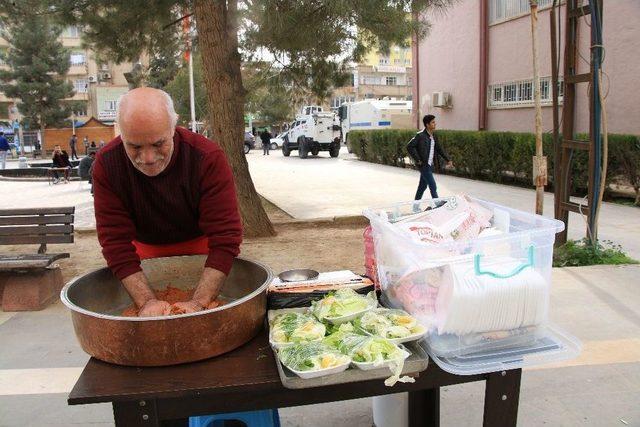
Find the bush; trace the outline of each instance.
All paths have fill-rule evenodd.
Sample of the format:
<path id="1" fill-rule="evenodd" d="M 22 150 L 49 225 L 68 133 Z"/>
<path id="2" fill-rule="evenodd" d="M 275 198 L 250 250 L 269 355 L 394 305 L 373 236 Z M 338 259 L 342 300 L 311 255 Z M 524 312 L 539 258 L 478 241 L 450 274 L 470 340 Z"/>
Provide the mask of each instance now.
<path id="1" fill-rule="evenodd" d="M 437 133 L 439 140 L 454 161 L 455 169 L 450 173 L 476 179 L 532 186 L 532 157 L 535 153 L 535 137 L 533 133 L 439 130 Z M 416 133 L 412 130 L 375 130 L 373 131 L 350 131 L 349 136 L 349 143 L 353 151 L 361 160 L 395 166 L 405 167 L 408 157 L 406 146 L 408 142 Z M 607 184 L 616 183 L 633 186 L 636 193 L 635 205 L 640 206 L 640 137 L 632 135 L 609 134 L 609 158 L 607 176 Z M 587 152 L 575 149 L 572 161 L 572 194 L 583 195 L 587 193 L 588 173 L 588 157 Z M 554 160 L 553 139 L 552 134 L 543 134 L 543 150 L 548 160 L 548 181 L 551 187 L 553 183 Z M 587 135 L 576 135 L 576 139 L 587 140 Z"/>
<path id="2" fill-rule="evenodd" d="M 608 241 L 598 242 L 595 246 L 588 243 L 586 239 L 579 240 L 581 241 L 569 240 L 563 245 L 554 250 L 553 263 L 554 267 L 576 266 L 599 265 L 637 264 L 639 262 L 625 255 L 620 246 Z"/>

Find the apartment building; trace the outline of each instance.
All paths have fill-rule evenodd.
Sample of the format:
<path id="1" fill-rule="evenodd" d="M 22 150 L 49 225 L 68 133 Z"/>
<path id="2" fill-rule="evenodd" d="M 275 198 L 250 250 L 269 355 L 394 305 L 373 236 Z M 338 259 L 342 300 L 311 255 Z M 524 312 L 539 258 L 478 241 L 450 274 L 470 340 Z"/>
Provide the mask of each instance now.
<path id="1" fill-rule="evenodd" d="M 128 91 L 128 83 L 124 74 L 132 69 L 132 63 L 115 64 L 107 61 L 100 61 L 95 52 L 82 46 L 81 38 L 82 34 L 80 27 L 70 26 L 65 29 L 59 38 L 62 44 L 70 50 L 70 67 L 66 77 L 73 85 L 75 93 L 68 101 L 78 101 L 79 107 L 73 112 L 72 117 L 78 122 L 84 122 L 93 117 L 106 123 L 112 123 L 115 119 L 115 114 L 118 97 Z M 7 98 L 4 94 L 0 93 L 0 120 L 11 121 L 21 118 L 16 104 L 16 100 Z M 0 50 L 6 51 L 9 47 L 8 42 L 0 37 Z"/>
<path id="2" fill-rule="evenodd" d="M 351 84 L 334 90 L 330 103 L 330 107 L 335 109 L 345 102 L 352 102 L 367 99 L 381 99 L 386 97 L 400 99 L 411 99 L 412 93 L 411 87 L 412 83 L 412 70 L 411 66 L 412 56 L 411 48 L 405 48 L 397 46 L 393 46 L 388 54 L 384 54 L 373 49 L 366 56 L 363 61 L 353 67 Z"/>
<path id="3" fill-rule="evenodd" d="M 463 0 L 455 3 L 445 12 L 426 16 L 432 24 L 429 35 L 414 45 L 414 106 L 416 126 L 422 115 L 429 113 L 437 115 L 439 128 L 472 130 L 481 129 L 504 131 L 534 131 L 533 73 L 529 0 Z M 635 100 L 640 88 L 637 71 L 640 66 L 640 57 L 635 49 L 640 36 L 640 2 L 636 0 L 604 1 L 603 14 L 603 35 L 605 48 L 603 85 L 605 93 L 610 132 L 640 134 L 640 104 Z M 544 131 L 552 130 L 550 11 L 553 0 L 539 0 L 538 44 Z M 586 16 L 580 23 L 578 34 L 578 73 L 589 72 L 590 36 L 589 20 Z M 588 132 L 589 120 L 587 84 L 582 84 L 577 89 L 576 131 Z M 560 78 L 563 70 L 565 6 L 561 0 L 559 10 L 561 27 Z"/>

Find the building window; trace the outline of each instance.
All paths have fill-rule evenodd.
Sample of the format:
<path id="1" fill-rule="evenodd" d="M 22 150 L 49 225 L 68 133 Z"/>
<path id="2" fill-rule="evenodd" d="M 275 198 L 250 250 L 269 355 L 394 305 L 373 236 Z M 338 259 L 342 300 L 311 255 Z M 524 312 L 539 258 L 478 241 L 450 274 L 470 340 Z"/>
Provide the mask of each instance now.
<path id="1" fill-rule="evenodd" d="M 81 65 L 85 65 L 86 63 L 86 55 L 82 52 L 72 52 L 70 56 L 70 64 L 73 66 Z"/>
<path id="2" fill-rule="evenodd" d="M 74 87 L 74 91 L 77 93 L 87 93 L 88 91 L 88 80 L 84 79 L 78 79 L 73 82 Z"/>
<path id="3" fill-rule="evenodd" d="M 380 79 L 379 77 L 371 76 L 363 76 L 362 75 L 361 84 L 366 85 L 379 85 L 380 83 Z"/>
<path id="4" fill-rule="evenodd" d="M 106 100 L 104 103 L 104 110 L 107 111 L 115 111 L 117 107 L 117 101 L 115 100 Z"/>
<path id="5" fill-rule="evenodd" d="M 76 26 L 71 26 L 67 27 L 65 32 L 65 36 L 71 38 L 77 38 L 80 36 L 80 32 L 78 27 Z"/>
<path id="6" fill-rule="evenodd" d="M 406 80 L 406 85 L 408 86 L 412 86 L 412 77 L 413 76 L 407 75 Z"/>
<path id="7" fill-rule="evenodd" d="M 397 85 L 397 77 L 393 76 L 389 76 L 385 77 L 385 84 L 389 86 L 393 86 Z"/>
<path id="8" fill-rule="evenodd" d="M 524 16 L 530 14 L 530 7 L 529 0 L 489 0 L 489 24 L 494 24 L 518 17 Z M 553 0 L 538 0 L 538 8 L 540 9 L 552 6 Z"/>
<path id="9" fill-rule="evenodd" d="M 394 59 L 394 65 L 401 65 L 405 62 L 401 59 L 399 58 L 395 58 L 397 59 Z"/>
<path id="10" fill-rule="evenodd" d="M 410 65 L 410 61 L 411 63 L 410 59 L 405 59 L 404 62 L 405 65 Z"/>
<path id="11" fill-rule="evenodd" d="M 534 106 L 533 79 L 524 80 L 497 84 L 489 85 L 488 92 L 488 107 L 494 107 L 521 106 Z M 552 104 L 552 94 L 550 89 L 551 85 L 551 77 L 542 77 L 540 81 L 541 102 L 544 104 Z M 563 92 L 562 80 L 560 78 L 559 83 L 559 95 L 560 101 L 562 100 Z"/>
<path id="12" fill-rule="evenodd" d="M 331 108 L 336 109 L 334 108 L 338 108 L 344 103 L 348 103 L 355 102 L 355 97 L 353 96 L 339 96 L 331 99 Z"/>
<path id="13" fill-rule="evenodd" d="M 78 117 L 82 117 L 87 116 L 87 106 L 86 102 L 81 104 L 75 105 L 73 110 L 72 112 L 73 116 Z"/>
<path id="14" fill-rule="evenodd" d="M 379 65 L 389 65 L 390 61 L 388 57 L 380 57 L 379 60 Z"/>

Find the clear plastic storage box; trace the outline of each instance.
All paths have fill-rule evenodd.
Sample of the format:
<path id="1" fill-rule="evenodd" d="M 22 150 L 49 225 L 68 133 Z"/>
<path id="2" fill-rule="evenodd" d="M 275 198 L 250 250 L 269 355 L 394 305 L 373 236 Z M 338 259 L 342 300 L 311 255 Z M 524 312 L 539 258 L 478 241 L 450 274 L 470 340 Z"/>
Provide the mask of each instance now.
<path id="1" fill-rule="evenodd" d="M 430 329 L 423 344 L 434 360 L 446 371 L 458 374 L 477 374 L 558 361 L 574 357 L 580 353 L 580 342 L 548 322 L 553 246 L 556 233 L 564 229 L 562 222 L 466 196 L 456 196 L 451 198 L 405 202 L 385 207 L 367 209 L 363 213 L 371 222 L 378 279 L 385 305 L 406 310 Z"/>

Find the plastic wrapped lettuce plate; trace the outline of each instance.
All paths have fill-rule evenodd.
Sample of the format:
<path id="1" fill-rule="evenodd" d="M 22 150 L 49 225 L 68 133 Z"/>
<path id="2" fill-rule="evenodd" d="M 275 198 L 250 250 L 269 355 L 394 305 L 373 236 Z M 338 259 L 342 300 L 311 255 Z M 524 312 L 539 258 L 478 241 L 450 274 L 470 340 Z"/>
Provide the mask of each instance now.
<path id="1" fill-rule="evenodd" d="M 419 323 L 417 319 L 403 310 L 395 309 L 389 309 L 380 307 L 365 313 L 354 321 L 355 327 L 370 335 L 379 336 L 386 339 L 395 344 L 400 344 L 419 340 L 428 332 L 427 328 Z"/>
<path id="2" fill-rule="evenodd" d="M 413 382 L 414 380 L 409 377 L 400 377 L 404 365 L 404 361 L 411 355 L 405 348 L 392 343 L 388 340 L 377 336 L 371 336 L 361 335 L 351 332 L 338 331 L 324 339 L 323 343 L 338 350 L 343 354 L 350 356 L 354 367 L 364 370 L 370 370 L 388 367 L 393 375 L 385 380 L 385 385 L 391 386 L 398 382 Z"/>
<path id="3" fill-rule="evenodd" d="M 277 353 L 281 363 L 295 374 L 304 379 L 309 379 L 339 373 L 345 371 L 349 366 L 351 362 L 351 358 L 341 353 L 334 348 L 320 342 L 313 342 L 309 343 L 301 343 L 279 349 Z"/>
<path id="4" fill-rule="evenodd" d="M 271 310 L 268 314 L 269 328 L 269 341 L 272 347 L 277 349 L 293 345 L 297 343 L 314 342 L 319 342 L 324 338 L 326 331 L 326 327 L 313 316 L 309 312 L 307 308 L 296 308 L 294 309 Z"/>
<path id="5" fill-rule="evenodd" d="M 312 302 L 311 311 L 319 320 L 329 322 L 333 324 L 341 324 L 353 320 L 364 313 L 377 307 L 378 303 L 375 293 L 373 291 L 366 295 L 362 295 L 349 288 L 345 288 L 336 291 L 329 294 L 320 300 Z"/>

